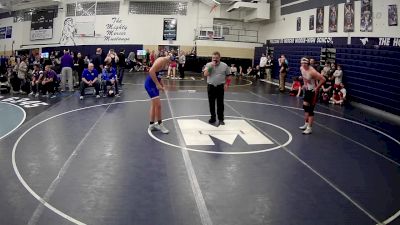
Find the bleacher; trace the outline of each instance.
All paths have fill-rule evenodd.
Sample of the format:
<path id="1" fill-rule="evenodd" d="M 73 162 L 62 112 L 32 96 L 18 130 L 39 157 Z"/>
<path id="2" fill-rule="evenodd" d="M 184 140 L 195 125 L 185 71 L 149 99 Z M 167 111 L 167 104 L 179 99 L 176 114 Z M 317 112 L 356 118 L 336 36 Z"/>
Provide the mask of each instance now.
<path id="1" fill-rule="evenodd" d="M 344 77 L 344 82 L 352 100 L 387 111 L 391 112 L 398 115 L 400 114 L 400 48 L 382 48 L 376 49 L 373 47 L 368 47 L 356 45 L 348 45 L 346 46 L 335 46 L 337 51 L 337 63 L 343 65 Z"/>
<path id="2" fill-rule="evenodd" d="M 350 100 L 365 104 L 376 108 L 400 115 L 400 48 L 388 47 L 379 47 L 378 49 L 373 46 L 349 45 L 342 45 L 340 46 L 333 46 L 336 50 L 336 63 L 342 65 L 344 74 L 343 81 L 346 87 L 348 94 Z M 273 51 L 275 66 L 273 73 L 273 79 L 279 79 L 279 68 L 277 60 L 281 54 L 285 55 L 289 62 L 289 70 L 286 82 L 290 82 L 294 76 L 299 76 L 300 59 L 304 56 L 309 56 L 314 58 L 319 61 L 323 45 L 315 44 L 279 44 L 273 45 L 274 49 L 274 53 Z M 256 66 L 262 53 L 266 51 L 266 46 L 260 48 L 256 48 L 255 55 L 255 60 Z"/>

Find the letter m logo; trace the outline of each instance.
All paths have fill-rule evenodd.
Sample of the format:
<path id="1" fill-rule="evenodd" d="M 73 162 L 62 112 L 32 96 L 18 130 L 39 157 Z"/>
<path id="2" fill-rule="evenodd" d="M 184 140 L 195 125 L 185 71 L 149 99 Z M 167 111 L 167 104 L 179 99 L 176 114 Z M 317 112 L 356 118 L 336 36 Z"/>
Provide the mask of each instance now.
<path id="1" fill-rule="evenodd" d="M 233 144 L 238 134 L 247 144 L 252 145 L 273 144 L 273 142 L 246 121 L 244 120 L 226 120 L 224 121 L 226 125 L 217 127 L 211 125 L 198 119 L 179 119 L 178 123 L 186 145 L 214 145 L 214 143 L 210 136 L 211 136 L 231 145 Z"/>

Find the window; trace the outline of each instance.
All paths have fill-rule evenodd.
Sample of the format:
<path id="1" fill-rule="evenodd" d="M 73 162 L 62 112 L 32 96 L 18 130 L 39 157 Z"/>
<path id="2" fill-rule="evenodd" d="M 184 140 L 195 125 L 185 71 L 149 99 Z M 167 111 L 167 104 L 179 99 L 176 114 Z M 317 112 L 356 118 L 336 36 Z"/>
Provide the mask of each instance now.
<path id="1" fill-rule="evenodd" d="M 120 11 L 120 2 L 113 1 L 115 2 L 98 2 L 97 4 L 96 11 L 96 15 L 118 15 Z"/>
<path id="2" fill-rule="evenodd" d="M 120 10 L 120 3 L 119 1 L 115 1 L 99 2 L 97 4 L 93 1 L 94 2 L 80 2 L 69 4 L 67 4 L 67 10 L 66 15 L 67 17 L 80 16 L 85 16 L 104 15 L 118 15 Z"/>
<path id="3" fill-rule="evenodd" d="M 156 2 L 158 1 L 152 2 L 145 2 L 131 1 L 129 4 L 129 14 L 140 14 L 161 15 L 186 15 L 187 13 L 187 2 L 180 2 L 170 1 Z"/>
<path id="4" fill-rule="evenodd" d="M 31 21 L 33 11 L 37 11 L 49 9 L 54 9 L 54 17 L 55 19 L 58 15 L 58 6 L 54 5 L 54 6 L 43 7 L 39 8 L 34 8 L 21 10 L 15 11 L 13 12 L 14 18 L 14 23 L 27 21 Z"/>

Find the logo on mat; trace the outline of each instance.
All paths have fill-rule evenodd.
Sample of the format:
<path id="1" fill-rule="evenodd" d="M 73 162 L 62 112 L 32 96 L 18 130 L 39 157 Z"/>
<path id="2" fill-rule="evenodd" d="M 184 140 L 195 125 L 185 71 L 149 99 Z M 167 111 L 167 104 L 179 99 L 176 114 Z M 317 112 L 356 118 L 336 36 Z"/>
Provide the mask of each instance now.
<path id="1" fill-rule="evenodd" d="M 186 145 L 190 146 L 203 145 L 214 145 L 214 141 L 210 138 L 213 137 L 228 144 L 232 145 L 237 137 L 239 136 L 249 145 L 265 145 L 274 144 L 272 141 L 245 120 L 225 120 L 225 125 L 217 127 L 209 124 L 198 119 L 178 119 L 177 121 Z"/>

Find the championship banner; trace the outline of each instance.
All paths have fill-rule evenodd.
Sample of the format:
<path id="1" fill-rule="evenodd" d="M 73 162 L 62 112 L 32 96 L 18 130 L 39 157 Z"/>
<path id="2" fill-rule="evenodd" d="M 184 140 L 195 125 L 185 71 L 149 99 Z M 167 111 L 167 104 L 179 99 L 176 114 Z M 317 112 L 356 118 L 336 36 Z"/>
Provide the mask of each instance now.
<path id="1" fill-rule="evenodd" d="M 344 9 L 344 32 L 354 32 L 354 16 L 355 18 L 354 9 L 354 2 L 348 2 L 350 3 L 346 3 Z"/>
<path id="2" fill-rule="evenodd" d="M 53 37 L 53 21 L 55 12 L 53 8 L 48 10 L 34 11 L 32 15 L 31 27 L 30 40 L 37 40 L 52 39 Z"/>
<path id="3" fill-rule="evenodd" d="M 329 8 L 329 32 L 337 32 L 338 30 L 338 6 L 336 5 L 331 5 Z"/>
<path id="4" fill-rule="evenodd" d="M 372 4 L 372 0 L 362 0 L 361 3 L 361 11 L 360 30 L 362 32 L 372 32 L 373 30 L 373 17 Z"/>
<path id="5" fill-rule="evenodd" d="M 316 33 L 323 33 L 324 31 L 324 8 L 322 7 L 323 8 L 319 8 L 317 9 L 316 22 Z"/>

